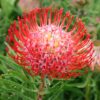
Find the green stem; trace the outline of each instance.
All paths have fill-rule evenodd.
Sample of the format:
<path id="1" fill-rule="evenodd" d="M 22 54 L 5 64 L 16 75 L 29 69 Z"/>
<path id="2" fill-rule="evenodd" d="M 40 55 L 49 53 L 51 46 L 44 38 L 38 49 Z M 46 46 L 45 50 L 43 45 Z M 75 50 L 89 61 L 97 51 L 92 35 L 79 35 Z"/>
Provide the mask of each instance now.
<path id="1" fill-rule="evenodd" d="M 44 0 L 40 0 L 40 8 L 42 8 Z"/>
<path id="2" fill-rule="evenodd" d="M 90 100 L 90 88 L 89 83 L 86 87 L 86 100 Z"/>
<path id="3" fill-rule="evenodd" d="M 44 80 L 42 80 L 39 87 L 39 92 L 38 93 L 37 100 L 42 100 L 43 99 L 43 95 L 41 95 L 41 92 L 43 92 L 44 86 Z"/>
<path id="4" fill-rule="evenodd" d="M 90 93 L 91 89 L 90 85 L 91 79 L 91 75 L 89 75 L 88 78 L 86 87 L 85 100 L 90 100 Z"/>

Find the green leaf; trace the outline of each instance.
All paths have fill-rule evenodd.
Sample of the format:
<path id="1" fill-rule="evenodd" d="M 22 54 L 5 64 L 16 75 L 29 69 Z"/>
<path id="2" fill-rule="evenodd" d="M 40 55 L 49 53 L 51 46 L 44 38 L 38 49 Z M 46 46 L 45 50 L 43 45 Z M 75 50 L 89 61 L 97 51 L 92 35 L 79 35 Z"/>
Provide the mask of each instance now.
<path id="1" fill-rule="evenodd" d="M 33 88 L 28 88 L 28 87 L 26 87 L 22 84 L 13 81 L 15 81 L 7 80 L 7 79 L 0 79 L 0 94 L 2 94 L 3 92 L 5 92 L 5 94 L 9 94 L 11 96 L 13 94 L 23 98 L 24 99 L 25 98 L 25 100 L 32 100 L 31 96 L 29 96 L 28 94 L 34 95 L 35 94 L 35 92 Z M 9 94 L 9 93 L 11 93 Z M 26 93 L 28 93 L 26 94 Z M 11 94 L 11 95 L 10 94 Z"/>
<path id="2" fill-rule="evenodd" d="M 7 73 L 8 71 L 7 67 L 3 64 L 0 64 L 0 71 L 4 73 Z"/>
<path id="3" fill-rule="evenodd" d="M 7 65 L 12 69 L 19 71 L 21 71 L 22 67 L 15 63 L 12 59 L 7 56 L 4 56 L 0 54 L 0 60 L 3 64 Z"/>
<path id="4" fill-rule="evenodd" d="M 16 0 L 1 0 L 1 6 L 3 11 L 6 16 L 8 16 L 12 13 L 14 6 L 14 4 Z"/>

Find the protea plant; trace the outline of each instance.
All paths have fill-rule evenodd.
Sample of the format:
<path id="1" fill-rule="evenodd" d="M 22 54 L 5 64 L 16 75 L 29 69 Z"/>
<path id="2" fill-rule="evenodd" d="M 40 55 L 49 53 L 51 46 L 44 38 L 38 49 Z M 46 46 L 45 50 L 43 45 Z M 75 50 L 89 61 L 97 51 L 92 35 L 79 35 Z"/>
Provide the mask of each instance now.
<path id="1" fill-rule="evenodd" d="M 99 65 L 97 66 L 100 66 L 100 46 L 98 47 L 95 46 L 94 49 L 95 47 L 95 51 L 94 55 L 95 59 L 94 63 Z"/>
<path id="2" fill-rule="evenodd" d="M 8 31 L 8 35 L 6 40 L 9 45 L 10 46 L 7 46 L 8 53 L 17 63 L 21 65 L 27 70 L 30 75 L 37 76 L 41 76 L 42 79 L 46 77 L 51 78 L 63 79 L 67 79 L 71 77 L 76 77 L 82 74 L 78 71 L 90 66 L 93 59 L 93 44 L 90 39 L 90 36 L 87 31 L 82 21 L 78 18 L 73 18 L 75 17 L 69 13 L 71 12 L 65 12 L 67 13 L 63 15 L 63 9 L 57 10 L 53 10 L 50 8 L 37 8 L 30 12 L 31 13 L 26 14 L 21 18 L 18 17 L 18 21 L 14 21 L 10 27 Z M 10 52 L 10 48 L 12 49 L 14 53 Z"/>
<path id="3" fill-rule="evenodd" d="M 94 59 L 91 65 L 93 66 L 91 66 L 92 70 L 94 70 L 96 66 L 96 70 L 97 68 L 100 72 L 100 40 L 95 40 L 94 43 L 95 47 L 94 45 L 94 51 L 93 55 Z"/>

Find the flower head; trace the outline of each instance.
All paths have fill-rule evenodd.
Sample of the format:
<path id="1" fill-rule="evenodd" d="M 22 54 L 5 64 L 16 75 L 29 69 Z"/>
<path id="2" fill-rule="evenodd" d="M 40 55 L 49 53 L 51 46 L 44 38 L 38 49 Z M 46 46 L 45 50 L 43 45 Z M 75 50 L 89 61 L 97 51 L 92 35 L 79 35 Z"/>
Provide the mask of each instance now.
<path id="1" fill-rule="evenodd" d="M 91 66 L 93 71 L 95 67 L 100 70 L 100 40 L 95 40 L 94 43 L 95 47 L 94 45 L 94 54 L 93 55 L 94 59 L 91 65 L 93 66 Z"/>
<path id="2" fill-rule="evenodd" d="M 24 15 L 22 18 L 18 18 L 18 22 L 14 22 L 10 27 L 8 31 L 7 41 L 10 46 L 14 52 L 14 54 L 11 53 L 8 46 L 8 53 L 17 63 L 21 65 L 32 75 L 39 75 L 43 78 L 46 77 L 53 78 L 66 79 L 71 77 L 75 77 L 80 75 L 79 71 L 78 73 L 77 71 L 82 69 L 90 65 L 92 61 L 93 47 L 93 45 L 90 39 L 90 35 L 87 32 L 84 25 L 81 20 L 77 18 L 74 24 L 72 24 L 73 22 L 71 21 L 75 20 L 73 16 L 68 12 L 63 16 L 62 13 L 63 13 L 63 9 L 51 11 L 53 10 L 49 8 L 37 8 L 32 11 L 28 14 Z"/>
<path id="3" fill-rule="evenodd" d="M 100 67 L 100 47 L 95 47 L 95 51 L 94 56 L 95 54 L 95 59 L 96 65 L 97 63 Z"/>

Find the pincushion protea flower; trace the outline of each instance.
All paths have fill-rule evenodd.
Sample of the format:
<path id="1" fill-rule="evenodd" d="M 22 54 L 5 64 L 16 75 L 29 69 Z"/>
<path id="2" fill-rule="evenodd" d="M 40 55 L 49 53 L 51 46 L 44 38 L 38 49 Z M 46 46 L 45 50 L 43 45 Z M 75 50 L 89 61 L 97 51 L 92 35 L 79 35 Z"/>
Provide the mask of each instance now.
<path id="1" fill-rule="evenodd" d="M 94 54 L 95 58 L 94 56 L 95 60 L 94 63 L 99 65 L 100 67 L 100 46 L 98 47 L 95 46 L 94 48 L 95 50 Z"/>
<path id="2" fill-rule="evenodd" d="M 91 66 L 93 71 L 95 67 L 100 70 L 100 40 L 95 40 L 94 43 L 95 47 L 94 45 L 94 54 L 93 55 L 94 59 L 91 65 L 93 66 Z"/>
<path id="3" fill-rule="evenodd" d="M 77 71 L 83 69 L 91 64 L 92 60 L 93 49 L 93 45 L 90 39 L 90 35 L 87 32 L 81 20 L 77 18 L 74 24 L 72 25 L 74 17 L 68 11 L 64 16 L 62 15 L 63 11 L 62 9 L 53 11 L 49 8 L 37 8 L 32 11 L 28 14 L 24 15 L 22 18 L 18 18 L 18 22 L 14 22 L 10 27 L 8 31 L 7 41 L 10 46 L 14 52 L 14 54 L 11 53 L 8 46 L 8 53 L 16 62 L 24 67 L 30 74 L 35 76 L 39 75 L 43 78 L 45 77 L 63 79 L 67 79 L 71 77 L 76 77 L 80 75 L 81 74 Z"/>

